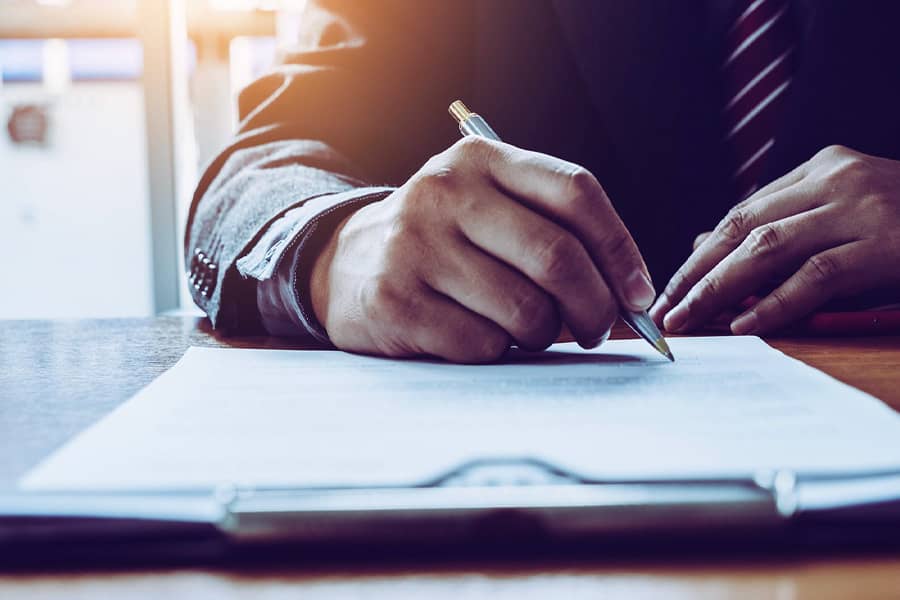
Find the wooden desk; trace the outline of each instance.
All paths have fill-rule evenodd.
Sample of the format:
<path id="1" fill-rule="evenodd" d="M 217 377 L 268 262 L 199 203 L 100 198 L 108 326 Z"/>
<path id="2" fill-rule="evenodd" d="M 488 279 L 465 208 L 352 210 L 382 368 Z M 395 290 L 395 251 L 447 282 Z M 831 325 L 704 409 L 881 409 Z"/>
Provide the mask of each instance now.
<path id="1" fill-rule="evenodd" d="M 340 565 L 231 571 L 210 569 L 122 571 L 0 575 L 0 598 L 105 598 L 109 597 L 312 598 L 328 597 L 403 598 L 580 598 L 900 598 L 900 554 L 859 556 L 762 556 L 585 558 L 532 561 L 494 561 L 415 564 Z M 93 423 L 173 364 L 189 345 L 291 347 L 282 341 L 263 338 L 224 341 L 211 335 L 203 320 L 173 317 L 155 319 L 0 323 L 0 489 L 11 489 L 18 477 L 77 432 Z M 900 411 L 900 337 L 829 340 L 769 340 L 773 346 L 881 399 Z M 627 336 L 627 331 L 617 329 L 615 337 Z"/>

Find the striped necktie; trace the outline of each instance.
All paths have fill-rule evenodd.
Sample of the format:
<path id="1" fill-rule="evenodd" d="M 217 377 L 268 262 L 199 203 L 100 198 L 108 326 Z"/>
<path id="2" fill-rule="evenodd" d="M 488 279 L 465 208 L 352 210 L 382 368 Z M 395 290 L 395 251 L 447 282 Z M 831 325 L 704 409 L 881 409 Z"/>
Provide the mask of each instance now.
<path id="1" fill-rule="evenodd" d="M 725 46 L 725 58 L 722 69 L 726 103 L 724 111 L 725 139 L 734 159 L 733 184 L 741 200 L 762 186 L 767 157 L 774 145 L 777 126 L 791 80 L 796 34 L 793 28 L 788 0 L 739 0 L 735 12 L 737 16 L 726 35 Z"/>

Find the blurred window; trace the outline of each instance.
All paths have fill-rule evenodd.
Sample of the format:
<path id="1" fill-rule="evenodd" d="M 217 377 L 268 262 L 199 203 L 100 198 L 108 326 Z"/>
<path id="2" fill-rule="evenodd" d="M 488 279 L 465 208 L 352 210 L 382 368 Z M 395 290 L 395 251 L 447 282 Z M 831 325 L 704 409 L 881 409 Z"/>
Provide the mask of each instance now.
<path id="1" fill-rule="evenodd" d="M 17 40 L 0 39 L 0 71 L 3 83 L 22 82 L 40 82 L 43 74 L 43 58 L 44 40 L 35 40 L 31 39 Z"/>
<path id="2" fill-rule="evenodd" d="M 69 62 L 73 81 L 139 81 L 143 69 L 142 46 L 137 39 L 74 39 L 66 41 L 69 47 Z"/>
<path id="3" fill-rule="evenodd" d="M 148 156 L 148 147 L 160 148 L 158 131 L 146 132 L 147 111 L 142 79 L 146 60 L 157 80 L 164 55 L 155 47 L 146 57 L 139 33 L 141 10 L 154 12 L 169 0 L 0 0 L 0 252 L 4 259 L 0 264 L 0 318 L 106 317 L 151 315 L 154 310 L 154 280 L 172 281 L 179 276 L 181 307 L 192 308 L 180 261 L 153 261 L 162 240 L 181 240 L 196 174 L 228 143 L 237 123 L 236 93 L 270 67 L 278 53 L 277 38 L 286 41 L 296 33 L 303 0 L 170 0 L 186 13 L 187 54 L 173 73 L 187 73 L 188 81 L 170 83 L 173 90 L 187 89 L 186 94 L 173 94 L 174 103 L 163 121 L 179 124 L 171 152 L 177 166 L 166 176 L 177 178 L 176 193 L 160 196 L 177 212 L 176 222 L 163 228 L 179 231 L 154 231 L 151 224 L 149 164 L 168 164 L 165 160 Z M 150 114 L 157 114 L 166 96 L 155 95 Z"/>
<path id="4" fill-rule="evenodd" d="M 7 126 L 0 142 L 0 256 L 0 277 L 5 282 L 0 297 L 0 318 L 27 318 L 148 315 L 152 312 L 143 103 L 141 85 L 141 45 L 134 39 L 83 39 L 75 40 L 3 40 L 0 44 L 0 62 L 3 66 L 3 86 L 0 90 L 0 117 Z"/>

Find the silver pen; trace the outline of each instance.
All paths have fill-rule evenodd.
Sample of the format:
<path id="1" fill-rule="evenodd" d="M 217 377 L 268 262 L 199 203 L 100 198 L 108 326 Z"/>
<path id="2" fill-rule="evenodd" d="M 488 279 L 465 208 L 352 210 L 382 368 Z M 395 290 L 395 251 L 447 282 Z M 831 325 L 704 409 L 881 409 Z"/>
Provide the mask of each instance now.
<path id="1" fill-rule="evenodd" d="M 632 330 L 649 343 L 661 354 L 674 363 L 674 357 L 665 339 L 646 311 L 634 312 L 622 309 L 619 316 Z M 449 112 L 458 123 L 460 131 L 463 136 L 475 135 L 497 141 L 501 141 L 499 137 L 484 119 L 479 115 L 470 111 L 462 101 L 456 100 L 449 106 Z"/>

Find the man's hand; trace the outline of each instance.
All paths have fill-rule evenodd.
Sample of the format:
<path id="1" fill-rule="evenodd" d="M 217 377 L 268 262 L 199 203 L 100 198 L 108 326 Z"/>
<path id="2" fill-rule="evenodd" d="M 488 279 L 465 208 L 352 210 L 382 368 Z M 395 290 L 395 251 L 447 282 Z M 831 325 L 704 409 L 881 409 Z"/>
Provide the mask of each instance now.
<path id="1" fill-rule="evenodd" d="M 807 314 L 833 298 L 849 296 L 876 289 L 900 286 L 900 162 L 866 155 L 837 145 L 824 149 L 806 163 L 763 188 L 735 207 L 709 236 L 699 238 L 694 252 L 669 283 L 650 314 L 671 332 L 685 332 L 703 326 L 725 310 L 735 306 L 773 280 L 783 281 L 777 288 L 730 323 L 734 334 L 755 334 L 773 331 Z"/>
<path id="2" fill-rule="evenodd" d="M 512 342 L 526 349 L 543 349 L 556 340 L 564 323 L 581 346 L 594 347 L 604 339 L 616 317 L 620 302 L 633 310 L 646 309 L 655 297 L 644 263 L 634 243 L 597 180 L 583 168 L 556 158 L 469 136 L 427 162 L 411 179 L 387 198 L 358 210 L 340 226 L 312 269 L 312 307 L 335 345 L 342 349 L 398 357 L 433 355 L 460 362 L 483 362 L 498 359 Z"/>

